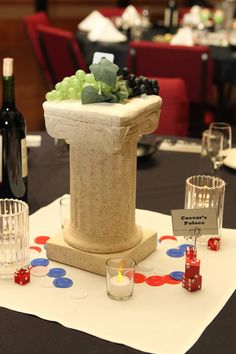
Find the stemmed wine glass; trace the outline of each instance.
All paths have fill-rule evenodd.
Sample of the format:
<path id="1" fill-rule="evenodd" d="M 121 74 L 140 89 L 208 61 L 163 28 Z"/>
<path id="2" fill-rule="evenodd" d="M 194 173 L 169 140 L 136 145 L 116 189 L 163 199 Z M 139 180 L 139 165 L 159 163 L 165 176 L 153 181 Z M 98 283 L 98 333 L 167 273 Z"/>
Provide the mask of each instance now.
<path id="1" fill-rule="evenodd" d="M 225 158 L 227 157 L 232 145 L 232 134 L 231 127 L 228 123 L 222 122 L 215 122 L 210 124 L 208 131 L 207 142 L 207 151 L 208 155 L 212 162 L 214 170 L 214 173 L 217 174 L 220 168 L 223 164 Z"/>

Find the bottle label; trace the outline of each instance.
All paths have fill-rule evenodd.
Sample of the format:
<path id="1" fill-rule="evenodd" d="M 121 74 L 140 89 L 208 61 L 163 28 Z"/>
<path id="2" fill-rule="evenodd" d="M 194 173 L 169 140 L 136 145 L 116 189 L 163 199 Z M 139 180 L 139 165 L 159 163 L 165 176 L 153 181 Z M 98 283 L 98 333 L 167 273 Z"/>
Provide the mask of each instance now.
<path id="1" fill-rule="evenodd" d="M 28 175 L 28 171 L 27 156 L 27 145 L 26 138 L 25 138 L 21 140 L 21 150 L 22 166 L 22 177 L 26 177 Z"/>
<path id="2" fill-rule="evenodd" d="M 2 135 L 0 135 L 0 184 L 2 181 Z"/>

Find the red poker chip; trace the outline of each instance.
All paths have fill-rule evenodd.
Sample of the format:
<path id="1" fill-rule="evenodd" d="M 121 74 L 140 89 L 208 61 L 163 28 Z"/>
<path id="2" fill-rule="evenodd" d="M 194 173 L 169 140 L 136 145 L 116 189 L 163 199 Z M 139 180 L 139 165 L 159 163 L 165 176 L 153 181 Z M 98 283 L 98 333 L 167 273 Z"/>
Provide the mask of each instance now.
<path id="1" fill-rule="evenodd" d="M 42 250 L 41 247 L 37 246 L 30 246 L 30 249 L 35 250 L 39 252 L 43 251 Z"/>
<path id="2" fill-rule="evenodd" d="M 182 282 L 182 280 L 177 280 L 172 278 L 168 275 L 166 275 L 164 276 L 165 282 L 165 283 L 170 284 L 178 284 Z"/>
<path id="3" fill-rule="evenodd" d="M 168 239 L 177 241 L 177 238 L 175 236 L 165 235 L 163 237 L 162 235 L 159 239 L 159 242 L 163 242 L 161 241 L 166 240 Z"/>
<path id="4" fill-rule="evenodd" d="M 146 276 L 144 274 L 140 273 L 135 273 L 134 276 L 134 283 L 141 283 L 145 282 L 146 278 Z"/>
<path id="5" fill-rule="evenodd" d="M 158 275 L 154 276 L 151 276 L 147 278 L 146 279 L 146 283 L 151 286 L 160 286 L 164 284 L 165 282 L 165 278 L 163 276 L 159 276 Z"/>
<path id="6" fill-rule="evenodd" d="M 34 241 L 36 244 L 42 244 L 42 245 L 46 243 L 50 238 L 49 236 L 39 236 L 35 238 Z"/>

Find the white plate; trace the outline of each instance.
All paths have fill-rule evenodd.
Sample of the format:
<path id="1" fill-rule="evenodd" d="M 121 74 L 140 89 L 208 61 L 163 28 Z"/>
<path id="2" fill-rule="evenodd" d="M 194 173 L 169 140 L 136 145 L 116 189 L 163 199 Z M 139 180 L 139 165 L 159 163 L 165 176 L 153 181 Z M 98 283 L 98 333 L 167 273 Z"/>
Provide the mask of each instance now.
<path id="1" fill-rule="evenodd" d="M 226 165 L 226 166 L 231 168 L 236 169 L 236 148 L 234 148 L 230 150 L 229 154 L 224 161 L 224 165 Z"/>

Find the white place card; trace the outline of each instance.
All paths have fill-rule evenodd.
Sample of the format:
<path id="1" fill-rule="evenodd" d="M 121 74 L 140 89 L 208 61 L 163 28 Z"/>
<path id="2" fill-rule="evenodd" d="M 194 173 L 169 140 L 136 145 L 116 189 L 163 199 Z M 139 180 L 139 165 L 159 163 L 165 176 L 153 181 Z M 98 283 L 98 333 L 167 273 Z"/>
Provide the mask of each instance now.
<path id="1" fill-rule="evenodd" d="M 193 237 L 197 237 L 203 235 L 218 235 L 218 228 L 217 213 L 215 208 L 204 208 L 202 209 L 181 209 L 171 210 L 172 224 L 173 231 L 173 235 L 178 236 Z"/>
<path id="2" fill-rule="evenodd" d="M 95 52 L 93 56 L 93 62 L 91 63 L 95 64 L 99 63 L 102 58 L 105 58 L 112 62 L 114 61 L 114 54 L 110 53 L 96 52 Z"/>

